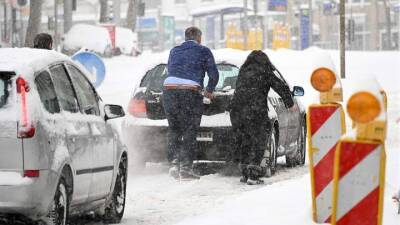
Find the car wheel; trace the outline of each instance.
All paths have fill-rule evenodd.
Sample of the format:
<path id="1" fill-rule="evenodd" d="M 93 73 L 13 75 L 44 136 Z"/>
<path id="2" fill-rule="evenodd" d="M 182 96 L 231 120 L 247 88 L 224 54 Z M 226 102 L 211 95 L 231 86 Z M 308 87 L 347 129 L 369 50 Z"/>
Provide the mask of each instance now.
<path id="1" fill-rule="evenodd" d="M 264 156 L 262 161 L 261 166 L 265 172 L 265 177 L 270 177 L 275 174 L 277 166 L 277 147 L 276 134 L 276 130 L 272 129 L 271 135 L 268 141 L 268 144 L 266 150 L 265 148 Z"/>
<path id="2" fill-rule="evenodd" d="M 113 192 L 110 201 L 106 207 L 105 208 L 105 213 L 103 217 L 103 220 L 107 223 L 120 223 L 121 220 L 123 216 L 125 208 L 126 196 L 127 174 L 127 158 L 123 157 L 120 162 Z"/>
<path id="3" fill-rule="evenodd" d="M 307 131 L 306 127 L 305 122 L 302 123 L 305 125 L 303 125 L 299 136 L 297 141 L 298 155 L 297 164 L 299 165 L 303 165 L 305 164 L 306 152 L 306 135 Z"/>
<path id="4" fill-rule="evenodd" d="M 300 130 L 300 133 L 296 142 L 296 151 L 294 154 L 290 155 L 286 155 L 286 163 L 287 167 L 294 167 L 298 165 L 304 165 L 305 163 L 305 131 L 305 127 L 303 124 Z"/>
<path id="5" fill-rule="evenodd" d="M 44 224 L 49 225 L 66 225 L 68 224 L 69 208 L 69 198 L 64 178 L 61 178 L 58 184 L 55 195 L 51 204 L 51 208 L 46 216 L 43 220 Z"/>

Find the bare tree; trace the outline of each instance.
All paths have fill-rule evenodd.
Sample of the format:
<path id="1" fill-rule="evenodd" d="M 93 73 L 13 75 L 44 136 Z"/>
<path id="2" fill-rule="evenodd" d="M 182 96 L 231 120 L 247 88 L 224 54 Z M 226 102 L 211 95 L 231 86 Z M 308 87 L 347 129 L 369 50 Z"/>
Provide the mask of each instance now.
<path id="1" fill-rule="evenodd" d="M 34 37 L 38 34 L 40 30 L 42 10 L 42 1 L 36 1 L 30 1 L 30 11 L 28 24 L 25 41 L 25 47 L 33 47 L 33 43 Z"/>
<path id="2" fill-rule="evenodd" d="M 135 31 L 136 27 L 136 23 L 138 10 L 138 6 L 139 0 L 129 0 L 128 10 L 127 11 L 126 24 L 125 26 L 133 31 Z"/>
<path id="3" fill-rule="evenodd" d="M 388 7 L 387 0 L 383 0 L 383 4 L 386 18 L 386 36 L 387 34 L 386 41 L 386 46 L 385 46 L 387 50 L 392 50 L 392 39 L 391 34 L 392 36 L 391 27 L 391 20 L 390 11 L 390 7 Z"/>
<path id="4" fill-rule="evenodd" d="M 345 38 L 345 31 L 346 33 L 345 24 L 345 0 L 340 0 L 339 5 L 340 3 L 339 7 L 340 19 L 339 17 L 340 23 L 340 38 L 339 36 L 340 42 L 340 75 L 343 79 L 346 77 L 345 72 L 346 72 L 345 67 L 345 45 L 346 47 Z"/>
<path id="5" fill-rule="evenodd" d="M 72 0 L 64 0 L 64 33 L 67 33 L 71 27 L 72 25 L 72 9 L 73 7 Z"/>
<path id="6" fill-rule="evenodd" d="M 99 22 L 102 23 L 104 23 L 108 21 L 108 0 L 99 0 L 100 6 L 100 18 Z"/>

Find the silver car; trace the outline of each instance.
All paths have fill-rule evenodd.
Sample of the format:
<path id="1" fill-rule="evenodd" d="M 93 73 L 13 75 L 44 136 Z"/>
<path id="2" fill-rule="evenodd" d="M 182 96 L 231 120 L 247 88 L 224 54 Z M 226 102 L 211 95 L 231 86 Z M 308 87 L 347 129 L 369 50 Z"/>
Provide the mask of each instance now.
<path id="1" fill-rule="evenodd" d="M 87 78 L 88 72 L 65 56 L 54 51 L 33 49 L 0 49 L 0 224 L 15 224 L 20 221 L 37 222 L 41 224 L 49 224 L 66 225 L 71 215 L 94 212 L 108 222 L 118 223 L 124 214 L 128 158 L 126 148 L 108 120 L 124 116 L 122 107 L 115 105 L 105 105 Z"/>

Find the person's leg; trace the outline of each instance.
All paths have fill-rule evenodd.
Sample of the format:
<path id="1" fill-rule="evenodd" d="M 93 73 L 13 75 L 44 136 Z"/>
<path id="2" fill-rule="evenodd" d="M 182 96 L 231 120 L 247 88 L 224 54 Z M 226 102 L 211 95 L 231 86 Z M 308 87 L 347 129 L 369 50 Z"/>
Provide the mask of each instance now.
<path id="1" fill-rule="evenodd" d="M 166 116 L 169 124 L 168 128 L 167 141 L 167 154 L 168 160 L 171 165 L 171 169 L 170 171 L 172 176 L 176 177 L 176 174 L 179 173 L 179 152 L 181 148 L 182 142 L 182 127 L 181 122 L 179 116 L 180 106 L 176 91 L 174 90 L 165 90 L 162 97 L 163 99 L 163 105 Z"/>
<path id="2" fill-rule="evenodd" d="M 257 184 L 264 183 L 260 179 L 262 176 L 262 169 L 260 165 L 264 153 L 265 143 L 267 138 L 266 131 L 266 126 L 264 118 L 254 117 L 249 125 L 250 141 L 249 154 L 249 161 L 248 172 L 249 178 L 247 184 Z"/>
<path id="3" fill-rule="evenodd" d="M 203 110 L 203 98 L 201 94 L 197 92 L 189 91 L 185 91 L 181 97 L 182 106 L 181 109 L 181 113 L 183 124 L 183 146 L 181 152 L 181 158 L 182 156 L 181 164 L 181 171 L 185 172 L 192 173 L 192 167 L 194 155 L 197 150 L 197 139 L 196 141 L 197 134 L 201 121 L 201 117 Z"/>

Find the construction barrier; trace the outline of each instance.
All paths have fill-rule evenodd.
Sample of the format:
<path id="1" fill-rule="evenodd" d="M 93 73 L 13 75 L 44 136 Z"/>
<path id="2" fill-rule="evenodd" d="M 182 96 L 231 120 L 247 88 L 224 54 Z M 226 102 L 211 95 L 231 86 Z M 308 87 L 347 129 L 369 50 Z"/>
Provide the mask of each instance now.
<path id="1" fill-rule="evenodd" d="M 384 145 L 378 141 L 368 141 L 344 139 L 338 143 L 335 160 L 334 185 L 333 212 L 332 213 L 332 225 L 381 225 L 383 212 L 383 200 L 385 176 L 385 163 L 386 159 Z"/>
<path id="2" fill-rule="evenodd" d="M 307 113 L 308 147 L 312 196 L 313 218 L 316 223 L 329 223 L 332 211 L 333 182 L 334 162 L 336 146 L 341 137 L 345 132 L 345 117 L 342 105 L 338 102 L 342 102 L 342 91 L 340 79 L 335 72 L 334 65 L 330 56 L 323 51 L 314 61 L 316 68 L 311 75 L 310 81 L 314 89 L 319 92 L 320 104 L 310 105 Z"/>
<path id="3" fill-rule="evenodd" d="M 308 140 L 308 146 L 310 165 L 310 170 L 312 193 L 313 217 L 315 222 L 320 223 L 329 223 L 331 215 L 332 209 L 333 177 L 335 152 L 337 143 L 341 137 L 345 132 L 345 119 L 343 107 L 339 104 L 323 104 L 321 105 L 311 105 L 308 110 L 307 116 Z"/>
<path id="4" fill-rule="evenodd" d="M 384 193 L 386 156 L 385 151 L 384 144 L 386 137 L 387 114 L 385 104 L 385 97 L 382 93 L 378 82 L 374 79 L 369 80 L 366 78 L 363 84 L 359 85 L 358 90 L 354 92 L 349 99 L 346 107 L 350 118 L 355 122 L 355 131 L 348 137 L 343 137 L 339 142 L 336 150 L 334 174 L 334 191 L 333 198 L 332 225 L 382 225 Z"/>

